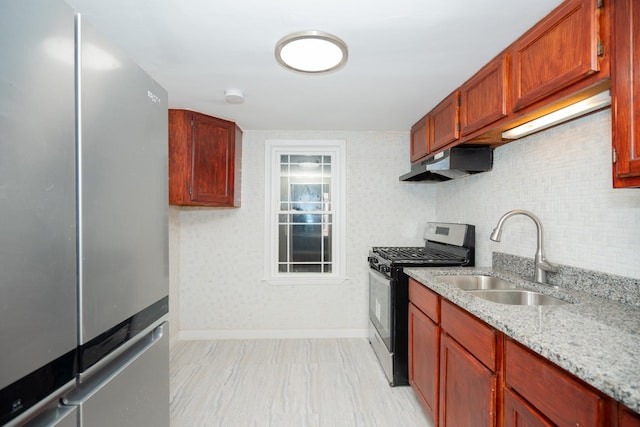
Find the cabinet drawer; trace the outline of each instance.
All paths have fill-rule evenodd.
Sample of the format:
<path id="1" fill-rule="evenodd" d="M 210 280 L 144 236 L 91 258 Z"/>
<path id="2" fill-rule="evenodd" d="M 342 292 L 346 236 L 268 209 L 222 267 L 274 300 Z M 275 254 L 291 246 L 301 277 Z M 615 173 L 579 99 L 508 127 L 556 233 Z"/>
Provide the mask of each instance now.
<path id="1" fill-rule="evenodd" d="M 444 330 L 460 344 L 464 347 L 489 369 L 494 373 L 496 369 L 496 356 L 498 332 L 488 325 L 470 314 L 451 303 L 445 300 L 441 304 L 441 325 Z"/>
<path id="2" fill-rule="evenodd" d="M 409 278 L 409 300 L 432 320 L 437 324 L 440 323 L 440 300 L 438 294 L 432 291 L 412 278 Z"/>
<path id="3" fill-rule="evenodd" d="M 572 375 L 510 340 L 506 340 L 505 349 L 505 376 L 507 386 L 516 391 L 556 425 L 587 426 L 606 426 L 606 400 L 594 390 L 575 379 Z"/>

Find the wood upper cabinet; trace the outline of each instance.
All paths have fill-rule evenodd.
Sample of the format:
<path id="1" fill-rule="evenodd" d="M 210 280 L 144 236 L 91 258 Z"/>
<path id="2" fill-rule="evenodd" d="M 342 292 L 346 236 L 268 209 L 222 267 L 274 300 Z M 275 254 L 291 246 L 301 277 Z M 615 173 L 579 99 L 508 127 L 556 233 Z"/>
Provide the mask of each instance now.
<path id="1" fill-rule="evenodd" d="M 489 427 L 497 425 L 498 384 L 498 375 L 497 354 L 499 333 L 488 325 L 448 301 L 442 300 L 441 305 L 440 385 L 439 406 L 439 423 L 441 427 L 470 426 L 485 426 Z"/>
<path id="2" fill-rule="evenodd" d="M 640 34 L 640 3 L 636 0 L 616 0 L 613 5 L 612 45 L 614 60 L 611 65 L 612 69 L 612 130 L 614 155 L 613 176 L 613 187 L 640 187 L 640 109 L 638 105 L 640 101 Z"/>
<path id="3" fill-rule="evenodd" d="M 564 426 L 583 426 L 604 427 L 614 425 L 615 413 L 615 402 L 560 368 L 509 339 L 505 343 L 505 385 L 529 404 L 527 405 L 535 409 L 534 413 L 540 415 L 539 419 L 548 419 L 553 425 Z M 505 421 L 511 416 L 505 412 Z"/>
<path id="4" fill-rule="evenodd" d="M 460 124 L 459 117 L 460 95 L 460 91 L 455 91 L 442 101 L 428 114 L 430 122 L 429 125 L 429 153 L 435 153 L 444 147 L 457 141 L 460 136 Z"/>
<path id="5" fill-rule="evenodd" d="M 412 126 L 410 138 L 411 139 L 410 146 L 410 161 L 413 163 L 417 162 L 426 157 L 429 152 L 429 118 L 427 114 L 422 119 Z"/>
<path id="6" fill-rule="evenodd" d="M 470 79 L 460 87 L 460 114 L 461 136 L 466 136 L 491 124 L 508 115 L 507 104 L 507 69 L 508 61 L 503 53 L 486 65 Z"/>
<path id="7" fill-rule="evenodd" d="M 411 146 L 410 159 L 412 163 L 416 163 L 430 154 L 436 153 L 444 147 L 457 141 L 460 136 L 459 106 L 460 98 L 460 92 L 456 91 L 448 96 L 426 115 L 411 127 Z"/>
<path id="8" fill-rule="evenodd" d="M 512 45 L 510 50 L 511 60 L 512 104 L 513 111 L 518 111 L 583 79 L 599 71 L 599 41 L 599 17 L 598 0 L 567 0 Z"/>
<path id="9" fill-rule="evenodd" d="M 169 110 L 169 203 L 174 205 L 191 206 L 240 207 L 240 178 L 242 133 L 235 123 L 187 110 Z"/>

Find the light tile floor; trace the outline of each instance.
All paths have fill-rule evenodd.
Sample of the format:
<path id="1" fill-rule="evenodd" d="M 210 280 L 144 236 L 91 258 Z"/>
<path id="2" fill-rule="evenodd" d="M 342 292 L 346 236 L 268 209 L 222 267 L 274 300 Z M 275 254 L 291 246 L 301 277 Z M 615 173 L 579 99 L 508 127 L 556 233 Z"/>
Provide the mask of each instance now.
<path id="1" fill-rule="evenodd" d="M 251 340 L 182 341 L 175 344 L 171 351 L 171 427 L 219 426 L 240 427 L 248 426 L 265 427 L 328 427 L 375 426 L 394 427 L 433 426 L 420 406 L 410 387 L 390 387 L 366 339 L 294 339 L 268 340 Z"/>

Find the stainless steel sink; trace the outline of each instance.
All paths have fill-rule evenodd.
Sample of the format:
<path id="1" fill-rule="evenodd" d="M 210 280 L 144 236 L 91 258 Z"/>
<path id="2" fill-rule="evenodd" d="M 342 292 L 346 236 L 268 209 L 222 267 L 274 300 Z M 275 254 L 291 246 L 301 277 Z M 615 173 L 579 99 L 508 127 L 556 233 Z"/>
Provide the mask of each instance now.
<path id="1" fill-rule="evenodd" d="M 436 276 L 441 281 L 443 281 L 463 290 L 479 290 L 502 289 L 516 289 L 516 284 L 494 277 L 483 275 L 449 275 L 447 276 Z"/>
<path id="2" fill-rule="evenodd" d="M 480 298 L 493 302 L 503 304 L 530 306 L 553 305 L 558 305 L 569 304 L 569 303 L 560 299 L 536 292 L 520 289 L 512 289 L 508 290 L 471 290 L 469 293 Z"/>

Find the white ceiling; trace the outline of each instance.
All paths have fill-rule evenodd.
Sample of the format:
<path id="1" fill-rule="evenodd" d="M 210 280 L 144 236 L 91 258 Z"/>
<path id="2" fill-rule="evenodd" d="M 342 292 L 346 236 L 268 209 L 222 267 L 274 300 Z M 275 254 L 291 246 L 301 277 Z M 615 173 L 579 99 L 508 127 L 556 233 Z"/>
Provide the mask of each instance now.
<path id="1" fill-rule="evenodd" d="M 409 130 L 410 126 L 488 61 L 559 4 L 559 0 L 193 0 L 66 0 L 97 28 L 122 48 L 169 92 L 169 107 L 185 108 L 236 121 L 244 130 Z M 349 61 L 343 69 L 328 75 L 301 75 L 286 70 L 274 60 L 274 48 L 277 41 L 288 33 L 312 29 L 332 33 L 343 39 L 349 46 Z M 244 104 L 228 104 L 223 100 L 226 88 L 240 88 L 245 94 Z"/>

